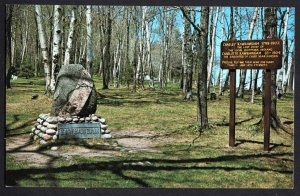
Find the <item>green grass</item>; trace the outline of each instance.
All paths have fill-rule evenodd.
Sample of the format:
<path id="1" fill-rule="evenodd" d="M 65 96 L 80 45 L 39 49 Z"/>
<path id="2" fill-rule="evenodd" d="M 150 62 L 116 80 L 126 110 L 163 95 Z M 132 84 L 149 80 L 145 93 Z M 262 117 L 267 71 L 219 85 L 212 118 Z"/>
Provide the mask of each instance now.
<path id="1" fill-rule="evenodd" d="M 44 153 L 51 158 L 46 166 L 35 166 L 25 161 L 17 161 L 13 151 L 6 154 L 6 177 L 8 185 L 21 186 L 95 187 L 122 187 L 126 188 L 139 187 L 151 187 L 174 188 L 182 187 L 217 188 L 293 188 L 293 137 L 282 130 L 271 130 L 271 143 L 272 151 L 268 153 L 263 153 L 263 133 L 261 127 L 254 125 L 261 117 L 261 97 L 257 96 L 253 105 L 249 102 L 250 96 L 246 95 L 244 99 L 237 99 L 236 121 L 240 123 L 236 127 L 237 146 L 233 148 L 228 147 L 228 135 L 229 95 L 225 94 L 214 101 L 208 101 L 208 111 L 211 128 L 203 131 L 200 136 L 196 128 L 197 116 L 196 101 L 184 101 L 178 84 L 169 84 L 167 89 L 151 91 L 147 90 L 133 93 L 124 86 L 118 89 L 111 86 L 109 90 L 101 90 L 102 84 L 101 78 L 95 77 L 96 89 L 107 97 L 98 101 L 97 114 L 106 118 L 112 133 L 137 130 L 150 131 L 164 135 L 168 139 L 173 139 L 171 143 L 160 142 L 155 148 L 160 151 L 159 153 L 141 152 L 134 153 L 124 152 L 112 157 L 92 157 L 74 156 L 69 160 L 62 156 L 50 157 L 48 148 L 43 148 L 37 153 Z M 11 142 L 17 137 L 26 137 L 31 129 L 34 121 L 40 113 L 48 113 L 51 109 L 51 99 L 44 95 L 44 83 L 42 77 L 32 79 L 20 79 L 12 82 L 12 89 L 8 89 L 6 103 L 7 143 Z M 293 124 L 288 123 L 294 120 L 293 113 L 293 95 L 289 94 L 278 101 L 278 113 L 282 121 L 289 129 L 293 129 Z M 139 162 L 151 161 L 151 165 L 137 166 L 126 166 L 122 163 Z M 70 142 L 60 147 L 59 151 L 72 150 L 76 144 Z M 87 140 L 95 144 L 106 142 L 101 140 Z M 35 94 L 39 95 L 38 100 L 31 100 L 31 96 Z M 113 143 L 114 139 L 108 142 Z"/>

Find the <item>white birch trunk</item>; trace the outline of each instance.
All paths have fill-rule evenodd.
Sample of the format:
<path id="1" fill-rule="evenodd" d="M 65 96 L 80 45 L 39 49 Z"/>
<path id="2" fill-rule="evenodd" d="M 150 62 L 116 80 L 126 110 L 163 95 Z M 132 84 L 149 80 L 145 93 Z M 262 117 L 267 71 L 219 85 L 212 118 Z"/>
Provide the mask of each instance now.
<path id="1" fill-rule="evenodd" d="M 61 33 L 61 27 L 60 23 L 61 17 L 61 9 L 62 11 L 61 5 L 55 5 L 54 8 L 54 19 L 53 26 L 54 24 L 53 39 L 53 44 L 52 49 L 53 47 L 52 56 L 52 64 L 51 73 L 50 88 L 51 94 L 53 94 L 55 90 L 56 76 L 56 68 L 58 65 L 59 60 L 60 56 L 60 51 Z"/>
<path id="2" fill-rule="evenodd" d="M 144 62 L 143 61 L 143 51 L 144 53 L 143 46 L 143 41 L 145 25 L 146 15 L 147 11 L 147 7 L 145 6 L 143 6 L 142 9 L 142 22 L 141 31 L 142 29 L 141 34 L 140 45 L 140 49 L 139 53 L 137 69 L 136 74 L 136 81 L 137 81 L 139 85 L 142 79 L 140 78 L 143 77 L 143 73 L 140 72 L 144 69 L 142 67 Z"/>
<path id="3" fill-rule="evenodd" d="M 35 5 L 35 9 L 36 15 L 35 13 L 37 23 L 38 33 L 41 50 L 43 60 L 45 76 L 46 84 L 46 91 L 48 91 L 50 86 L 50 81 L 51 79 L 49 61 L 48 52 L 46 44 L 46 40 L 41 17 L 42 16 L 41 11 L 41 6 L 39 5 Z"/>
<path id="4" fill-rule="evenodd" d="M 285 65 L 285 59 L 287 54 L 286 47 L 287 30 L 289 17 L 289 8 L 286 9 L 285 20 L 284 26 L 283 39 L 283 50 L 282 61 L 282 65 L 283 65 L 279 72 L 279 74 L 277 82 L 277 86 L 279 90 L 279 94 L 281 89 L 282 91 L 283 86 L 283 79 L 284 71 L 287 65 Z"/>
<path id="5" fill-rule="evenodd" d="M 86 40 L 86 44 L 87 50 L 86 48 L 87 53 L 86 60 L 86 69 L 90 74 L 92 78 L 92 70 L 93 56 L 93 52 L 92 35 L 92 6 L 88 5 L 86 11 L 86 15 L 87 31 Z"/>
<path id="6" fill-rule="evenodd" d="M 207 88 L 209 88 L 211 79 L 212 72 L 212 68 L 214 59 L 215 47 L 215 39 L 217 23 L 218 21 L 219 7 L 217 7 L 216 12 L 216 17 L 214 23 L 212 35 L 212 39 L 211 48 L 210 57 L 208 65 L 208 71 L 207 84 Z"/>
<path id="7" fill-rule="evenodd" d="M 21 64 L 23 64 L 24 59 L 27 47 L 28 31 L 29 26 L 28 23 L 28 13 L 27 15 L 28 10 L 24 10 L 25 26 L 25 36 L 22 37 L 22 44 L 23 48 L 22 46 L 21 60 Z"/>
<path id="8" fill-rule="evenodd" d="M 74 36 L 75 28 L 77 17 L 76 15 L 77 11 L 77 6 L 74 6 L 72 9 L 72 14 L 70 22 L 69 32 L 67 41 L 67 45 L 65 53 L 64 64 L 65 65 L 71 64 L 70 63 L 70 52 L 72 49 Z"/>
<path id="9" fill-rule="evenodd" d="M 255 93 L 255 85 L 257 81 L 257 77 L 258 73 L 257 75 L 258 70 L 257 69 L 253 69 L 252 72 L 252 81 L 249 81 L 252 83 L 251 88 L 251 103 L 254 103 Z M 256 37 L 258 40 L 259 24 L 259 17 L 260 9 L 259 7 L 257 13 L 256 28 Z"/>
<path id="10" fill-rule="evenodd" d="M 243 97 L 244 93 L 245 83 L 247 71 L 246 69 L 242 70 L 241 69 L 241 73 L 240 84 L 238 92 L 238 97 Z M 250 25 L 248 36 L 248 40 L 251 40 L 253 35 L 254 29 L 254 25 L 255 25 L 258 13 L 258 7 L 256 7 L 254 11 L 254 12 Z"/>
<path id="11" fill-rule="evenodd" d="M 292 66 L 294 62 L 293 63 L 294 59 L 293 57 L 294 55 L 294 50 L 292 54 L 291 57 L 292 55 L 292 60 L 290 60 L 288 67 L 287 73 L 285 79 L 283 83 L 283 92 L 286 93 L 288 85 L 288 81 L 291 79 L 291 75 L 292 69 L 293 66 Z"/>
<path id="12" fill-rule="evenodd" d="M 225 29 L 224 18 L 225 16 L 224 7 L 222 7 L 221 20 L 221 43 L 224 39 L 224 35 Z M 220 68 L 219 84 L 219 96 L 222 95 L 222 91 L 223 75 L 223 69 Z"/>

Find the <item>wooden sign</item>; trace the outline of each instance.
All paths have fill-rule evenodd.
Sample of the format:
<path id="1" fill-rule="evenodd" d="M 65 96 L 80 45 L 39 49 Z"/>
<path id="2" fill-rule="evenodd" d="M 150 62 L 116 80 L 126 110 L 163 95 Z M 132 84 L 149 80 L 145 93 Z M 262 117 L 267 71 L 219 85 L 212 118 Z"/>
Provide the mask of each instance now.
<path id="1" fill-rule="evenodd" d="M 230 112 L 229 116 L 230 120 L 229 125 L 229 146 L 235 146 L 235 131 L 236 95 L 236 69 L 266 69 L 264 76 L 265 79 L 264 90 L 265 95 L 264 100 L 264 150 L 269 152 L 270 136 L 270 126 L 271 104 L 271 72 L 282 67 L 282 40 L 278 39 L 267 39 L 265 40 L 257 40 L 237 41 L 233 40 L 229 41 L 225 41 L 221 43 L 221 68 L 229 69 L 230 75 Z"/>
<path id="2" fill-rule="evenodd" d="M 221 68 L 230 69 L 280 69 L 282 65 L 282 40 L 278 39 L 267 39 L 265 40 L 254 40 L 232 41 L 223 41 L 221 44 Z"/>
<path id="3" fill-rule="evenodd" d="M 85 138 L 98 138 L 100 137 L 100 133 L 101 127 L 100 123 L 85 123 L 71 124 L 67 124 L 59 123 L 58 126 L 58 139 L 63 139 L 80 138 L 84 139 Z"/>

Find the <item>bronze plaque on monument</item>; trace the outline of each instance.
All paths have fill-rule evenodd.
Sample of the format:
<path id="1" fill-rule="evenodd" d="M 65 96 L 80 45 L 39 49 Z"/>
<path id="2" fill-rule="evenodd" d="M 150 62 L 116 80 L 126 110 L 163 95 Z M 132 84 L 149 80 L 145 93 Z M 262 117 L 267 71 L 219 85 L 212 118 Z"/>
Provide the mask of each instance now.
<path id="1" fill-rule="evenodd" d="M 221 68 L 230 69 L 280 69 L 282 65 L 282 40 L 278 39 L 267 39 L 265 40 L 246 40 L 236 41 L 238 40 L 230 41 L 225 41 L 221 42 Z"/>

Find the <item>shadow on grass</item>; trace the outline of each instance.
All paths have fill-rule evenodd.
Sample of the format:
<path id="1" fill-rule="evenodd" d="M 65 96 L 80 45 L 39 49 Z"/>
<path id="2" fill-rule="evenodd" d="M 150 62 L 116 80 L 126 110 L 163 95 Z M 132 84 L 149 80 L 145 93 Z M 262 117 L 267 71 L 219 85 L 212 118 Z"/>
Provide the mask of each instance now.
<path id="1" fill-rule="evenodd" d="M 6 125 L 6 137 L 10 137 L 26 134 L 31 132 L 25 132 L 11 133 L 15 131 L 24 129 L 25 127 L 33 125 L 35 121 L 35 119 L 33 119 L 29 120 L 14 128 L 8 128 L 19 122 L 20 120 L 19 116 L 20 115 L 17 114 L 13 115 L 13 121 L 10 123 Z"/>
<path id="2" fill-rule="evenodd" d="M 238 142 L 234 145 L 237 146 L 247 143 L 258 144 L 259 144 L 263 145 L 264 143 L 265 142 L 251 140 L 241 139 L 237 139 L 236 141 Z M 281 144 L 271 143 L 269 144 L 273 146 L 270 147 L 270 151 L 274 150 L 275 148 L 282 147 L 291 147 L 291 145 L 286 145 L 282 143 Z"/>
<path id="3" fill-rule="evenodd" d="M 47 156 L 51 159 L 47 162 L 47 168 L 32 168 L 10 169 L 6 171 L 6 185 L 13 186 L 18 186 L 18 182 L 24 180 L 32 180 L 38 182 L 41 178 L 46 179 L 52 183 L 48 186 L 56 186 L 59 184 L 60 178 L 56 177 L 58 173 L 64 172 L 69 173 L 74 172 L 78 172 L 82 174 L 82 172 L 109 171 L 125 180 L 130 180 L 140 187 L 151 187 L 151 185 L 144 180 L 135 176 L 127 175 L 124 174 L 125 171 L 136 171 L 141 172 L 150 171 L 154 172 L 165 171 L 176 171 L 183 170 L 187 171 L 192 170 L 209 170 L 216 171 L 214 170 L 235 171 L 248 171 L 253 170 L 261 172 L 272 172 L 284 174 L 292 174 L 293 171 L 286 169 L 278 169 L 268 168 L 261 166 L 247 166 L 243 167 L 229 166 L 196 166 L 200 163 L 215 163 L 236 161 L 260 158 L 269 158 L 273 159 L 282 156 L 292 156 L 293 153 L 248 154 L 246 155 L 227 155 L 214 157 L 198 158 L 174 160 L 170 159 L 150 159 L 146 158 L 133 160 L 101 161 L 90 163 L 83 163 L 66 166 L 54 166 L 55 161 L 60 159 L 60 157 L 44 152 L 47 148 L 47 146 L 41 147 L 35 151 L 22 151 L 22 148 L 30 144 L 27 143 L 21 147 L 16 148 L 9 151 L 6 153 L 12 153 L 29 152 L 38 153 L 45 156 Z M 138 165 L 134 165 L 126 166 L 122 164 L 126 161 L 128 163 L 149 161 L 152 165 L 146 165 L 142 166 Z M 88 144 L 85 142 L 79 142 L 87 148 L 101 150 L 105 150 L 100 146 L 96 146 Z M 74 145 L 79 143 L 74 140 Z M 61 143 L 57 145 L 62 145 L 65 143 Z M 85 180 L 89 180 L 88 176 Z"/>

